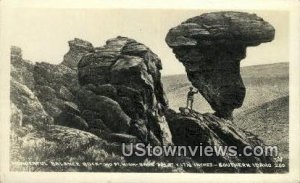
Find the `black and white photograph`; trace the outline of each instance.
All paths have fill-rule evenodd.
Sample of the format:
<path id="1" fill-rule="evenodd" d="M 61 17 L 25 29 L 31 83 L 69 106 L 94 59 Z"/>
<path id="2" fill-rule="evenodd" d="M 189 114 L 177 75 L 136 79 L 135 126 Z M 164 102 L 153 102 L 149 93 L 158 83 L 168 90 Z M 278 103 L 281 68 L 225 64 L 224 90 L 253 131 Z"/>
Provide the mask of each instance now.
<path id="1" fill-rule="evenodd" d="M 299 107 L 299 98 L 290 97 L 299 87 L 295 85 L 293 72 L 295 59 L 290 55 L 299 44 L 291 48 L 293 15 L 288 9 L 202 8 L 119 8 L 33 8 L 17 7 L 5 12 L 10 15 L 5 24 L 7 37 L 8 54 L 9 59 L 2 62 L 8 65 L 9 103 L 6 114 L 9 116 L 7 138 L 9 142 L 7 165 L 9 172 L 20 173 L 62 172 L 67 173 L 160 173 L 173 175 L 226 174 L 288 175 L 295 170 L 291 164 L 291 146 L 291 131 L 299 133 L 299 113 L 290 113 Z M 292 178 L 286 182 L 300 181 Z M 292 117 L 298 121 L 291 121 Z"/>

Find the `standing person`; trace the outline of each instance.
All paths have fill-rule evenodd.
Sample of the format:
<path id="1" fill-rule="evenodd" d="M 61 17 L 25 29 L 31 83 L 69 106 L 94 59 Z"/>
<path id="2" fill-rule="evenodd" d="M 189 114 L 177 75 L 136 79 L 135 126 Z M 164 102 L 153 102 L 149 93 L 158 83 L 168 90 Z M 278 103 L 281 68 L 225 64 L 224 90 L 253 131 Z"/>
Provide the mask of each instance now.
<path id="1" fill-rule="evenodd" d="M 187 108 L 189 108 L 189 103 L 190 105 L 190 106 L 191 111 L 193 107 L 194 95 L 195 94 L 199 92 L 198 90 L 194 92 L 193 89 L 193 87 L 190 87 L 190 90 L 187 95 Z"/>

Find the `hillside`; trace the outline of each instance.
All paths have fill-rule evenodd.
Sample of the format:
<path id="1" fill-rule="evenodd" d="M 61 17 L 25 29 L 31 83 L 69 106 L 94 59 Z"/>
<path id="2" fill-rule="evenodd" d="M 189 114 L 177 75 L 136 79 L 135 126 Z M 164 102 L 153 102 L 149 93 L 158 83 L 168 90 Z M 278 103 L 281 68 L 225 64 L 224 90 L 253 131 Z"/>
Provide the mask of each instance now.
<path id="1" fill-rule="evenodd" d="M 241 75 L 246 88 L 246 96 L 242 107 L 234 111 L 235 117 L 244 111 L 281 97 L 288 95 L 288 71 L 289 67 L 288 63 L 277 63 L 275 64 L 262 65 L 243 67 L 241 69 Z M 174 109 L 178 109 L 178 108 L 186 105 L 186 94 L 188 89 L 191 85 L 187 78 L 185 74 L 181 75 L 175 75 L 162 77 L 163 84 L 170 103 L 170 107 Z M 194 106 L 195 110 L 202 112 L 212 112 L 212 111 L 209 105 L 201 95 L 196 95 L 195 97 Z"/>
<path id="2" fill-rule="evenodd" d="M 235 123 L 240 127 L 249 131 L 257 135 L 268 145 L 277 145 L 279 150 L 280 155 L 285 159 L 288 159 L 288 153 L 289 149 L 288 145 L 289 139 L 288 135 L 289 127 L 288 118 L 289 120 L 289 98 L 287 95 L 286 97 L 282 97 L 266 103 L 260 106 L 244 111 L 244 115 L 240 115 L 235 119 Z"/>

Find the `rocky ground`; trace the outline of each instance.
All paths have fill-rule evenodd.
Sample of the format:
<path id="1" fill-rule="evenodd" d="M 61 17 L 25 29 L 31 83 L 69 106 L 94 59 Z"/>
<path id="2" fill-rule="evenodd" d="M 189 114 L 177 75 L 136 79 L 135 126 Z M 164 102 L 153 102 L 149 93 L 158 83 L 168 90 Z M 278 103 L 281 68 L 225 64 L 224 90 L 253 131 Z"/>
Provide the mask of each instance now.
<path id="1" fill-rule="evenodd" d="M 90 43 L 79 39 L 69 41 L 70 49 L 62 63 L 57 65 L 45 63 L 32 63 L 23 59 L 21 48 L 12 47 L 11 52 L 11 136 L 12 144 L 11 149 L 12 161 L 26 161 L 91 162 L 125 162 L 124 157 L 121 157 L 121 142 L 141 142 L 162 145 L 172 144 L 171 134 L 162 111 L 166 106 L 167 102 L 160 81 L 160 72 L 161 66 L 159 58 L 146 47 L 129 38 L 119 37 L 108 41 L 105 47 L 93 48 Z M 111 168 L 100 167 L 94 168 L 88 167 L 72 168 L 40 167 L 35 169 L 45 171 L 51 170 L 60 171 L 78 170 L 95 171 L 115 171 Z M 125 169 L 119 168 L 118 171 L 144 171 L 140 168 Z M 34 170 L 28 167 L 20 167 L 12 166 L 13 170 Z M 101 83 L 102 77 L 108 77 L 108 73 L 112 74 L 109 78 Z M 80 62 L 78 67 L 74 67 L 74 62 Z M 108 69 L 106 73 L 98 71 Z M 88 80 L 95 77 L 99 80 Z M 111 66 L 106 62 L 107 58 L 110 62 Z M 155 171 L 148 167 L 147 171 Z M 121 52 L 124 46 L 126 51 Z M 85 55 L 83 59 L 78 57 Z"/>

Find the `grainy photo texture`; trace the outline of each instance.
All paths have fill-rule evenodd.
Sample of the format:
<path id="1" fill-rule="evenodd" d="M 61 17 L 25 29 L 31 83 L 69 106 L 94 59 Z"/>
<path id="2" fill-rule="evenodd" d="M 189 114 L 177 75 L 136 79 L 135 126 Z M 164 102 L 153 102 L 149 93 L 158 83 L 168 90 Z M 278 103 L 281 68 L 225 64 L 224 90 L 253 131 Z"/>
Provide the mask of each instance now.
<path id="1" fill-rule="evenodd" d="M 289 17 L 287 11 L 250 11 L 170 10 L 116 10 L 78 9 L 74 10 L 62 9 L 21 9 L 13 13 L 12 25 L 16 28 L 10 31 L 14 38 L 11 47 L 11 63 L 10 96 L 11 106 L 10 149 L 10 171 L 41 172 L 47 171 L 66 172 L 149 172 L 238 173 L 289 173 L 289 60 L 288 49 L 289 31 Z"/>

